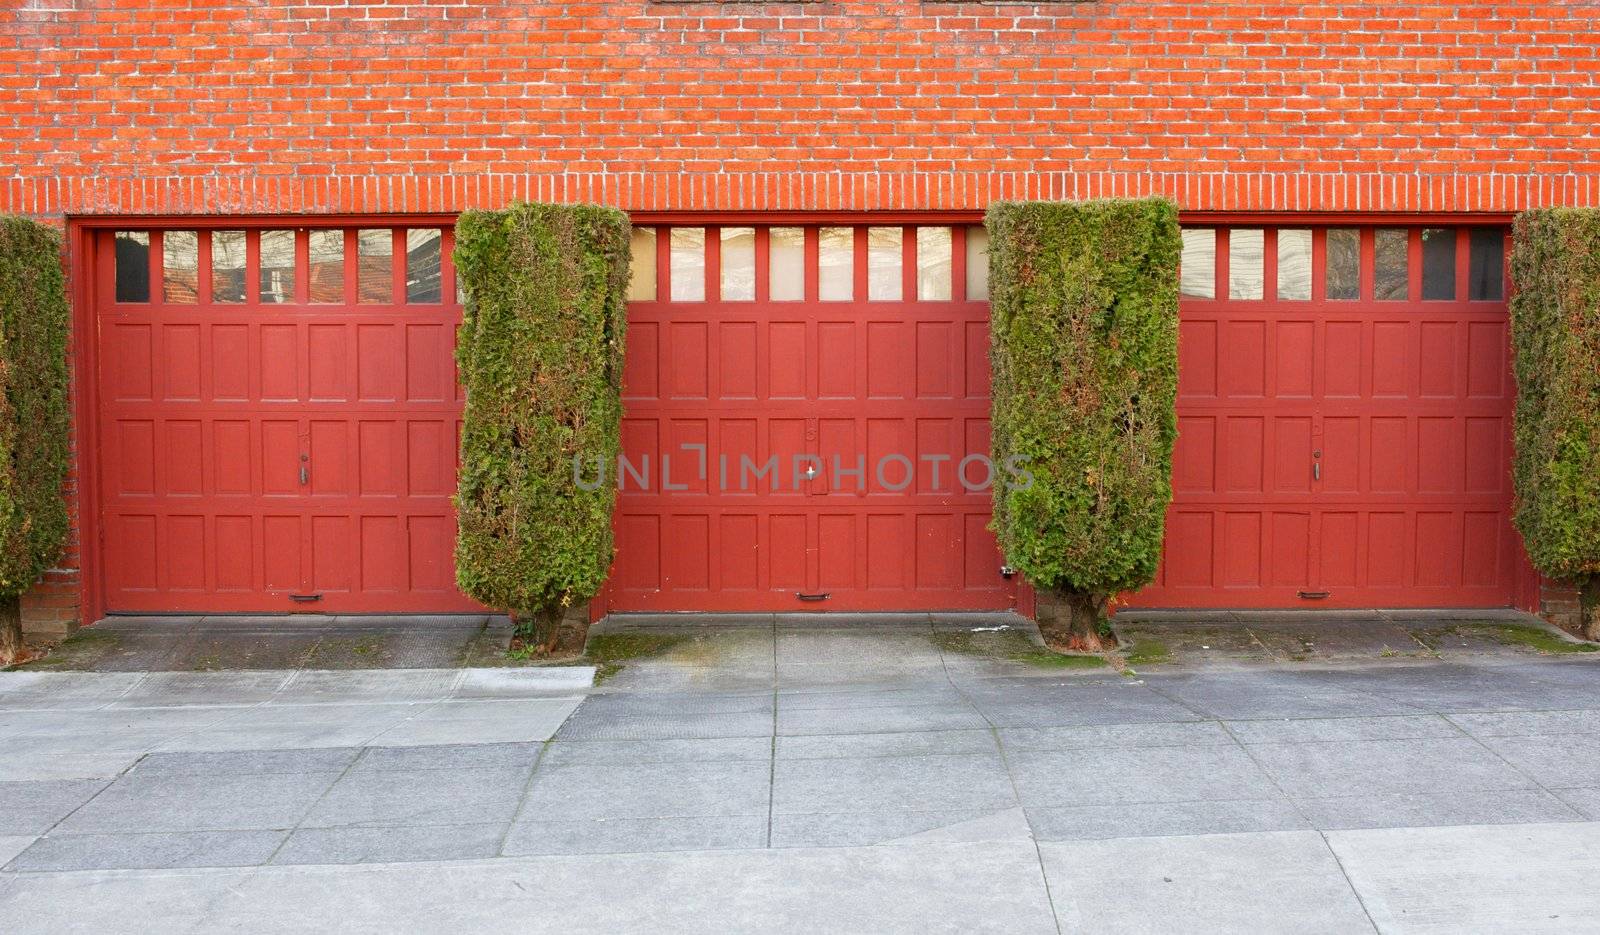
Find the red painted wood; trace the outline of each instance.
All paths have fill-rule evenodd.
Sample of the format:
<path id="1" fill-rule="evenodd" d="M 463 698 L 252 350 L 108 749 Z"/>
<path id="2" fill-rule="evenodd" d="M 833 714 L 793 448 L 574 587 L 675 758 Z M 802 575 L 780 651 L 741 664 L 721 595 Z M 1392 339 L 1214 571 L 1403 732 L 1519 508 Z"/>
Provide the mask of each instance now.
<path id="1" fill-rule="evenodd" d="M 956 464 L 968 453 L 988 454 L 987 303 L 964 301 L 867 301 L 866 226 L 855 227 L 853 302 L 819 302 L 817 226 L 805 229 L 805 301 L 770 301 L 768 229 L 756 227 L 756 301 L 671 302 L 669 227 L 658 228 L 657 301 L 631 303 L 625 378 L 623 451 L 635 469 L 647 456 L 652 470 L 649 491 L 626 476 L 616 516 L 617 559 L 605 597 L 610 611 L 747 611 L 1004 609 L 1016 606 L 1018 584 L 999 575 L 1001 560 L 989 531 L 990 493 L 964 491 L 953 481 Z M 777 455 L 782 478 L 751 476 L 741 489 L 740 455 L 759 467 Z M 820 477 L 795 483 L 793 457 L 808 454 L 822 458 Z M 904 464 L 888 459 L 880 482 L 875 465 L 896 453 L 917 465 L 903 491 Z M 662 490 L 662 455 L 670 457 L 670 480 L 685 490 Z M 937 489 L 925 455 L 944 455 Z M 708 277 L 729 260 L 709 247 Z M 902 292 L 914 297 L 915 275 L 903 266 Z M 913 259 L 914 228 L 905 229 L 904 261 Z M 700 475 L 698 452 L 681 445 L 706 445 L 706 475 Z M 856 468 L 858 456 L 866 463 L 864 478 L 833 469 Z M 957 275 L 951 295 L 964 297 L 964 277 Z M 799 594 L 829 594 L 826 601 L 802 602 Z M 957 230 L 955 256 L 965 248 Z M 713 281 L 705 295 L 720 295 Z"/>
<path id="2" fill-rule="evenodd" d="M 1325 301 L 1324 231 L 1314 231 L 1312 301 L 1278 301 L 1274 296 L 1274 237 L 1267 238 L 1263 300 L 1228 300 L 1227 238 L 1219 231 L 1217 300 L 1182 299 L 1180 334 L 1179 430 L 1163 564 L 1157 582 L 1130 597 L 1135 606 L 1263 608 L 1508 606 L 1517 603 L 1525 576 L 1522 546 L 1511 525 L 1511 421 L 1513 398 L 1505 301 L 1465 301 L 1466 273 L 1457 270 L 1457 301 L 1422 301 L 1420 228 L 1409 235 L 1409 300 L 1373 301 L 1373 229 L 1363 229 L 1360 301 Z M 1460 263 L 1467 257 L 1465 228 L 1458 234 Z M 1328 592 L 1324 599 L 1304 599 L 1302 592 Z M 1322 475 L 1313 475 L 1319 449 Z"/>
<path id="3" fill-rule="evenodd" d="M 360 263 L 353 228 L 346 236 L 343 303 L 309 304 L 307 230 L 296 233 L 296 279 L 289 303 L 259 303 L 260 236 L 253 228 L 247 239 L 246 301 L 238 305 L 211 301 L 208 234 L 202 232 L 198 303 L 163 302 L 158 235 L 152 238 L 151 303 L 114 302 L 112 231 L 92 231 L 99 285 L 95 302 L 99 461 L 98 505 L 106 610 L 145 612 L 468 612 L 480 609 L 454 589 L 453 559 L 456 440 L 462 402 L 453 364 L 454 331 L 461 317 L 448 262 L 442 262 L 441 303 L 406 304 L 404 231 L 394 232 L 391 273 L 367 290 L 382 302 L 358 304 Z M 315 603 L 295 603 L 290 594 L 320 595 Z M 443 226 L 443 251 L 448 258 L 451 230 Z"/>

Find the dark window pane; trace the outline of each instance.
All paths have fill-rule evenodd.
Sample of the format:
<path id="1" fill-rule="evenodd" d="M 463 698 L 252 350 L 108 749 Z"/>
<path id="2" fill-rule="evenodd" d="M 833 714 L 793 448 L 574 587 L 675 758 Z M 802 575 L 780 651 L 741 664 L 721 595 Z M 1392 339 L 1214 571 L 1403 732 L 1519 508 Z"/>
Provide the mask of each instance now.
<path id="1" fill-rule="evenodd" d="M 441 303 L 441 231 L 434 229 L 414 229 L 406 232 L 407 253 L 406 262 L 406 302 L 414 304 Z"/>
<path id="2" fill-rule="evenodd" d="M 118 231 L 115 236 L 115 293 L 117 302 L 148 302 L 150 298 L 149 265 L 149 233 L 140 231 Z"/>
<path id="3" fill-rule="evenodd" d="M 1326 281 L 1325 286 L 1326 298 L 1330 300 L 1357 300 L 1360 293 L 1360 232 L 1355 229 L 1329 229 L 1326 236 Z"/>
<path id="4" fill-rule="evenodd" d="M 246 236 L 242 230 L 230 231 L 214 231 L 211 236 L 212 282 L 212 298 L 215 303 L 242 303 L 245 299 Z"/>
<path id="5" fill-rule="evenodd" d="M 164 231 L 162 238 L 163 268 L 162 288 L 163 300 L 168 303 L 179 304 L 192 304 L 198 302 L 198 233 L 194 231 L 173 231 Z"/>
<path id="6" fill-rule="evenodd" d="M 1424 229 L 1422 233 L 1422 247 L 1423 275 L 1422 298 L 1426 300 L 1455 300 L 1456 246 L 1456 229 Z"/>
<path id="7" fill-rule="evenodd" d="M 1469 300 L 1499 300 L 1504 298 L 1504 234 L 1499 229 L 1471 229 L 1469 245 L 1470 260 L 1469 267 Z"/>
<path id="8" fill-rule="evenodd" d="M 1216 233 L 1215 229 L 1182 229 L 1182 250 L 1180 268 L 1180 292 L 1183 297 L 1210 299 L 1215 298 L 1216 280 Z"/>
<path id="9" fill-rule="evenodd" d="M 294 301 L 295 277 L 295 232 L 291 230 L 267 230 L 260 234 L 260 253 L 259 294 L 261 303 L 274 304 Z"/>
<path id="10" fill-rule="evenodd" d="M 1408 232 L 1403 229 L 1380 229 L 1375 232 L 1375 299 L 1402 301 L 1409 299 L 1408 280 Z"/>
<path id="11" fill-rule="evenodd" d="M 388 304 L 394 301 L 392 275 L 393 253 L 393 241 L 390 229 L 363 229 L 358 232 L 358 301 L 363 304 Z"/>
<path id="12" fill-rule="evenodd" d="M 344 276 L 345 232 L 341 230 L 317 229 L 309 232 L 309 300 L 314 303 L 340 303 L 344 301 Z"/>

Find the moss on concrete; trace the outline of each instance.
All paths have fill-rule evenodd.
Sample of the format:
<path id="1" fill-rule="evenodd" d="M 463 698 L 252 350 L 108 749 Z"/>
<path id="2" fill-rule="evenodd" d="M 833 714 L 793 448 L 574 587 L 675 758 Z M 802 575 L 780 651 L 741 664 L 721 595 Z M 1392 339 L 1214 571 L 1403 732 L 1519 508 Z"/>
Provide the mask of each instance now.
<path id="1" fill-rule="evenodd" d="M 1171 663 L 1173 659 L 1170 649 L 1162 642 L 1147 638 L 1138 638 L 1123 656 L 1124 662 L 1131 667 L 1162 665 Z"/>
<path id="2" fill-rule="evenodd" d="M 1537 626 L 1525 626 L 1513 623 L 1464 623 L 1418 632 L 1415 637 L 1432 650 L 1439 651 L 1451 636 L 1468 643 L 1477 642 L 1504 647 L 1520 648 L 1542 655 L 1569 655 L 1573 653 L 1590 653 L 1600 651 L 1600 645 L 1573 639 Z"/>
<path id="3" fill-rule="evenodd" d="M 83 628 L 60 643 L 48 648 L 46 654 L 16 668 L 22 670 L 91 668 L 94 664 L 114 652 L 122 643 L 120 634 L 114 631 Z"/>
<path id="4" fill-rule="evenodd" d="M 999 659 L 1036 668 L 1063 670 L 1102 669 L 1110 664 L 1100 655 L 1059 653 L 1034 643 L 1022 630 L 1000 630 L 996 631 L 944 631 L 933 633 L 932 641 L 942 652 Z"/>

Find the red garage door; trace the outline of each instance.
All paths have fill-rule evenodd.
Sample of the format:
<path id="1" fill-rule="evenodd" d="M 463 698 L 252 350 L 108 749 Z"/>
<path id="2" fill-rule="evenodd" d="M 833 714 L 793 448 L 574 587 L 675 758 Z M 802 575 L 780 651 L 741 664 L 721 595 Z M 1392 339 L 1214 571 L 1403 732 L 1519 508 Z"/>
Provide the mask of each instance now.
<path id="1" fill-rule="evenodd" d="M 461 309 L 455 299 L 447 228 L 125 230 L 97 234 L 98 430 L 105 600 L 110 611 L 182 612 L 315 610 L 321 612 L 457 612 L 477 609 L 453 588 L 453 494 L 460 406 L 451 351 Z"/>
<path id="2" fill-rule="evenodd" d="M 1505 297 L 1505 232 L 1498 228 L 1443 227 L 1285 228 L 1195 228 L 1184 231 L 1178 442 L 1164 561 L 1158 582 L 1135 596 L 1139 605 L 1197 607 L 1388 607 L 1509 606 L 1522 560 L 1520 542 L 1510 523 L 1511 382 Z"/>
<path id="3" fill-rule="evenodd" d="M 945 227 L 648 227 L 635 230 L 635 275 L 628 332 L 623 439 L 628 469 L 620 473 L 616 564 L 606 600 L 611 611 L 715 611 L 994 609 L 1014 606 L 1014 583 L 1000 576 L 1001 561 L 988 525 L 989 385 L 985 266 L 966 259 L 984 256 L 983 233 Z"/>

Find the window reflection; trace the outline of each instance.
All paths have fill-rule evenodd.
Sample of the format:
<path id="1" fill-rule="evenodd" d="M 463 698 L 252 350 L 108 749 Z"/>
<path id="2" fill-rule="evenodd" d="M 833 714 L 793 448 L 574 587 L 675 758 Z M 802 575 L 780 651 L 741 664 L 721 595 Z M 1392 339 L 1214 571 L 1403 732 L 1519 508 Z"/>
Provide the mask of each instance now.
<path id="1" fill-rule="evenodd" d="M 854 229 L 847 227 L 826 227 L 819 230 L 819 298 L 824 301 L 848 301 L 854 298 L 853 288 L 854 270 Z"/>
<path id="2" fill-rule="evenodd" d="M 437 229 L 414 229 L 406 231 L 406 300 L 408 304 L 434 304 L 442 301 L 441 266 L 442 232 Z"/>
<path id="3" fill-rule="evenodd" d="M 674 301 L 703 301 L 705 297 L 705 228 L 673 227 L 670 232 L 669 260 L 670 297 Z"/>
<path id="4" fill-rule="evenodd" d="M 316 229 L 309 232 L 309 298 L 311 302 L 326 304 L 344 302 L 344 278 L 345 235 L 343 230 Z"/>
<path id="5" fill-rule="evenodd" d="M 1326 259 L 1325 286 L 1326 298 L 1330 300 L 1357 300 L 1360 294 L 1360 233 L 1358 229 L 1328 229 L 1325 240 Z"/>
<path id="6" fill-rule="evenodd" d="M 1312 236 L 1310 229 L 1280 229 L 1277 234 L 1276 298 L 1283 301 L 1305 301 L 1311 298 L 1311 272 Z"/>
<path id="7" fill-rule="evenodd" d="M 1237 300 L 1257 300 L 1264 296 L 1264 231 L 1260 229 L 1236 228 L 1229 232 L 1228 264 L 1229 270 L 1229 298 Z"/>
<path id="8" fill-rule="evenodd" d="M 725 301 L 752 301 L 755 297 L 755 230 L 749 227 L 725 228 L 720 230 L 720 279 L 721 299 Z"/>
<path id="9" fill-rule="evenodd" d="M 1180 293 L 1182 297 L 1210 299 L 1215 298 L 1216 274 L 1216 232 L 1213 228 L 1185 229 L 1181 230 L 1182 246 L 1180 284 Z"/>
<path id="10" fill-rule="evenodd" d="M 283 303 L 293 301 L 295 284 L 295 232 L 291 230 L 270 230 L 260 233 L 259 299 L 263 303 Z"/>
<path id="11" fill-rule="evenodd" d="M 211 233 L 212 301 L 219 303 L 241 303 L 245 301 L 246 293 L 245 273 L 246 267 L 246 232 L 241 230 L 215 231 Z"/>
<path id="12" fill-rule="evenodd" d="M 197 231 L 170 230 L 162 234 L 163 269 L 162 292 L 164 302 L 178 304 L 192 304 L 198 302 L 199 235 Z"/>
<path id="13" fill-rule="evenodd" d="M 989 299 L 989 238 L 986 228 L 981 226 L 968 226 L 966 230 L 966 291 L 968 300 L 985 301 Z"/>
<path id="14" fill-rule="evenodd" d="M 781 228 L 775 227 L 768 229 L 769 272 L 769 298 L 774 301 L 799 301 L 804 299 L 804 229 L 796 227 Z"/>
<path id="15" fill-rule="evenodd" d="M 391 231 L 386 229 L 363 229 L 358 232 L 358 302 L 365 304 L 388 304 L 394 302 L 393 271 L 393 237 Z"/>
<path id="16" fill-rule="evenodd" d="M 656 232 L 654 228 L 642 228 L 636 227 L 631 230 L 630 241 L 631 258 L 630 267 L 630 279 L 627 298 L 631 301 L 655 301 L 657 292 Z"/>
<path id="17" fill-rule="evenodd" d="M 947 227 L 919 227 L 916 233 L 916 247 L 918 299 L 926 301 L 944 301 L 951 299 L 952 257 L 952 230 Z"/>
<path id="18" fill-rule="evenodd" d="M 901 227 L 870 227 L 868 231 L 868 299 L 876 301 L 893 301 L 902 299 L 903 232 Z"/>
<path id="19" fill-rule="evenodd" d="M 1403 229 L 1380 229 L 1375 232 L 1375 277 L 1374 298 L 1378 300 L 1403 301 L 1409 299 L 1408 274 L 1408 232 Z"/>

